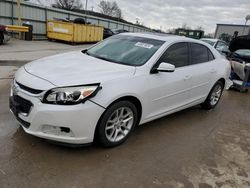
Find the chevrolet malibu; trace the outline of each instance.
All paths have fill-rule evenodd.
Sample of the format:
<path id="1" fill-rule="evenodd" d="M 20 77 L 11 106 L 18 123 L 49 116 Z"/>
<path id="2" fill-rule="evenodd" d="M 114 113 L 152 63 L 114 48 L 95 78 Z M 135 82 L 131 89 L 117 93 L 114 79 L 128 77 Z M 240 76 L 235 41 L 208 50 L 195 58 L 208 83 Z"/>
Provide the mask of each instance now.
<path id="1" fill-rule="evenodd" d="M 228 61 L 219 54 L 212 46 L 200 41 L 179 36 L 133 33 L 126 33 L 111 37 L 85 50 L 62 54 L 37 60 L 27 64 L 20 68 L 16 73 L 12 84 L 10 98 L 10 109 L 26 133 L 46 139 L 69 144 L 86 144 L 97 140 L 102 146 L 111 147 L 121 144 L 128 138 L 136 126 L 184 109 L 199 104 L 206 109 L 213 109 L 219 101 L 225 86 L 228 82 L 230 67 Z"/>

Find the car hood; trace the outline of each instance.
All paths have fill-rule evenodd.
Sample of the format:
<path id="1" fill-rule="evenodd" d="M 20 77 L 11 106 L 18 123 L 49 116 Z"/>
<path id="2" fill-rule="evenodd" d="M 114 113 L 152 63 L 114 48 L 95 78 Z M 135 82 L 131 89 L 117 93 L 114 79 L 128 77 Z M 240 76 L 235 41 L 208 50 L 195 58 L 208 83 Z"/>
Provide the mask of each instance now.
<path id="1" fill-rule="evenodd" d="M 57 86 L 64 86 L 81 85 L 88 84 L 97 83 L 126 76 L 132 76 L 135 72 L 135 67 L 131 66 L 123 65 L 110 62 L 92 57 L 82 53 L 80 50 L 76 52 L 71 52 L 57 55 L 40 59 L 27 64 L 24 67 L 28 73 L 46 80 L 52 83 Z"/>
<path id="2" fill-rule="evenodd" d="M 236 50 L 245 49 L 250 49 L 250 35 L 245 35 L 247 36 L 240 36 L 233 39 L 232 39 L 231 43 L 230 41 L 229 49 L 231 52 L 235 52 Z"/>

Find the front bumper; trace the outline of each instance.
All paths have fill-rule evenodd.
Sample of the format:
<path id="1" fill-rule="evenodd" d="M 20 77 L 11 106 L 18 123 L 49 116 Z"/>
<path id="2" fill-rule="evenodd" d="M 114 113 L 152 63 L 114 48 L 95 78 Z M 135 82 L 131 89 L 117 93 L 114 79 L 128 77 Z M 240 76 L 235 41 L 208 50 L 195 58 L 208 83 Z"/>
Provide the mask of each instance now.
<path id="1" fill-rule="evenodd" d="M 27 113 L 20 112 L 18 106 L 13 99 L 13 92 L 11 92 L 10 101 L 10 109 L 13 113 L 18 121 L 21 125 L 26 133 L 42 138 L 64 143 L 75 144 L 84 144 L 93 142 L 95 129 L 98 121 L 105 109 L 90 101 L 83 103 L 75 105 L 54 105 L 41 103 L 40 99 L 38 97 L 30 96 L 20 90 L 15 92 L 15 96 L 18 96 L 28 101 L 32 104 L 29 112 Z"/>

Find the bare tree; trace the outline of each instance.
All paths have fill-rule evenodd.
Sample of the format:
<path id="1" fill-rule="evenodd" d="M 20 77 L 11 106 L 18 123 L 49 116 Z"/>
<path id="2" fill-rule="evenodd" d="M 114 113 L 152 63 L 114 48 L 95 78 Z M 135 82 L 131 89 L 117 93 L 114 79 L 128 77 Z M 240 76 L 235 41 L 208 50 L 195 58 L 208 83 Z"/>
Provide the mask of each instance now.
<path id="1" fill-rule="evenodd" d="M 106 15 L 115 17 L 120 18 L 122 18 L 122 12 L 118 5 L 115 1 L 106 1 L 102 0 L 99 4 L 98 6 L 100 9 L 101 13 Z"/>
<path id="2" fill-rule="evenodd" d="M 196 29 L 196 30 L 200 30 L 203 31 L 205 29 L 201 26 L 197 26 Z"/>
<path id="3" fill-rule="evenodd" d="M 30 2 L 45 6 L 50 6 L 56 2 L 53 0 L 30 0 Z"/>
<path id="4" fill-rule="evenodd" d="M 183 23 L 182 25 L 182 29 L 191 29 L 191 27 L 186 24 L 188 23 Z"/>
<path id="5" fill-rule="evenodd" d="M 167 30 L 167 33 L 171 34 L 175 34 L 176 28 L 171 28 Z"/>
<path id="6" fill-rule="evenodd" d="M 52 7 L 59 8 L 67 10 L 77 10 L 81 9 L 83 5 L 82 4 L 80 0 L 55 0 L 55 4 L 51 5 L 54 6 Z"/>

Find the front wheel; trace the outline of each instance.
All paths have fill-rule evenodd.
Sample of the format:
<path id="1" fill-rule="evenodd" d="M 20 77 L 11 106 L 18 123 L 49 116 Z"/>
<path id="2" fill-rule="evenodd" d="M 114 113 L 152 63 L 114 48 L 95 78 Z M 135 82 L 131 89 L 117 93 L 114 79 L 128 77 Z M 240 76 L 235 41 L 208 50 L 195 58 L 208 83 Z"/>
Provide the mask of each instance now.
<path id="1" fill-rule="evenodd" d="M 207 98 L 204 103 L 201 104 L 201 106 L 205 109 L 209 110 L 215 108 L 215 107 L 218 103 L 221 97 L 223 91 L 224 85 L 221 81 L 217 81 L 211 90 Z"/>
<path id="2" fill-rule="evenodd" d="M 96 134 L 96 138 L 102 146 L 107 147 L 113 147 L 119 145 L 125 141 L 129 136 L 133 130 L 137 122 L 138 114 L 137 110 L 134 104 L 129 101 L 120 101 L 112 105 L 106 110 L 101 118 L 97 127 Z"/>

